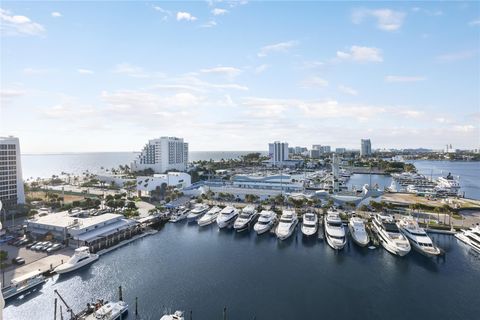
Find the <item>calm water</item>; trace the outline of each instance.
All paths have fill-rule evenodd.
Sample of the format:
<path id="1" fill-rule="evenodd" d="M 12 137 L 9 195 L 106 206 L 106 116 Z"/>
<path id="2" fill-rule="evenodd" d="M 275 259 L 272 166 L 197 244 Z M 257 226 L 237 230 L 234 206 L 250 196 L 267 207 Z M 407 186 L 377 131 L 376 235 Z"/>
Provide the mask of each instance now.
<path id="1" fill-rule="evenodd" d="M 374 250 L 360 249 L 351 243 L 342 251 L 336 254 L 325 242 L 316 239 L 304 240 L 300 233 L 284 242 L 279 242 L 269 234 L 258 237 L 252 232 L 240 234 L 225 230 L 219 231 L 214 225 L 201 230 L 197 226 L 181 224 L 168 224 L 157 234 L 137 241 L 103 256 L 93 265 L 72 275 L 49 281 L 38 294 L 21 304 L 13 302 L 7 305 L 4 315 L 6 320 L 41 319 L 52 319 L 54 295 L 52 290 L 57 289 L 77 312 L 88 301 L 97 298 L 115 299 L 118 285 L 123 285 L 125 300 L 132 306 L 129 319 L 133 319 L 134 299 L 138 295 L 141 319 L 158 319 L 165 308 L 191 310 L 195 319 L 222 319 L 222 308 L 227 306 L 230 319 L 298 319 L 477 319 L 480 311 L 478 288 L 480 281 L 480 256 L 470 251 L 453 237 L 434 235 L 434 241 L 446 251 L 445 259 L 428 259 L 414 252 L 403 258 L 394 257 L 381 248 Z"/>

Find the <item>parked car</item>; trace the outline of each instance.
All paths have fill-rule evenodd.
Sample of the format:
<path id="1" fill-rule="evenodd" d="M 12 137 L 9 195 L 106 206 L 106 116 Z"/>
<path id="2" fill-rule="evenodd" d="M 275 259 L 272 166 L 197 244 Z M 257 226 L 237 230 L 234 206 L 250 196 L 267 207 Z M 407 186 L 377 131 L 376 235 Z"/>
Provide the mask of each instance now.
<path id="1" fill-rule="evenodd" d="M 20 265 L 25 264 L 25 259 L 20 257 L 17 257 L 12 259 L 12 263 L 17 264 L 15 265 Z"/>
<path id="2" fill-rule="evenodd" d="M 39 241 L 34 241 L 26 245 L 26 248 L 30 249 L 39 243 Z"/>
<path id="3" fill-rule="evenodd" d="M 57 243 L 55 244 L 54 244 L 46 250 L 47 252 L 48 253 L 56 251 L 61 249 L 62 247 L 62 245 Z"/>
<path id="4" fill-rule="evenodd" d="M 42 250 L 40 249 L 48 243 L 46 242 L 41 242 L 37 243 L 33 248 L 32 246 L 32 250 L 38 251 Z"/>
<path id="5" fill-rule="evenodd" d="M 54 245 L 52 242 L 46 242 L 48 243 L 44 245 L 40 250 L 41 251 L 48 251 L 46 250 Z"/>

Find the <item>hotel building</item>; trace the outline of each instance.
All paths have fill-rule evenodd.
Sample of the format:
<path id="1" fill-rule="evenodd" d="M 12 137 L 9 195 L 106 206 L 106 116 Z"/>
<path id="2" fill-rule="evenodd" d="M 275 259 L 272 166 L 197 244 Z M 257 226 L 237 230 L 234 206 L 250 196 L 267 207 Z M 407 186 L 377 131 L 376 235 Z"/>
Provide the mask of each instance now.
<path id="1" fill-rule="evenodd" d="M 157 139 L 149 140 L 138 157 L 131 165 L 132 171 L 141 171 L 147 169 L 151 169 L 156 173 L 164 173 L 167 171 L 172 170 L 185 171 L 188 163 L 188 143 L 184 143 L 183 138 L 171 137 L 162 137 Z"/>
<path id="2" fill-rule="evenodd" d="M 8 137 L 0 137 L 0 199 L 6 207 L 25 203 L 24 187 L 23 183 L 21 163 L 21 157 L 19 139 L 15 137 L 10 136 Z"/>

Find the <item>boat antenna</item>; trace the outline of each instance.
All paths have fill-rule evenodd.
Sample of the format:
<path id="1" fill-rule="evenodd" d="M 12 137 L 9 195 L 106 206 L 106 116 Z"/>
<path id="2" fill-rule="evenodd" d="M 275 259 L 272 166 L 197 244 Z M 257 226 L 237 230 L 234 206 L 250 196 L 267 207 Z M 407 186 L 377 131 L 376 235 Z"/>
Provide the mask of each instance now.
<path id="1" fill-rule="evenodd" d="M 56 320 L 57 316 L 57 298 L 55 298 L 54 301 L 54 320 Z"/>

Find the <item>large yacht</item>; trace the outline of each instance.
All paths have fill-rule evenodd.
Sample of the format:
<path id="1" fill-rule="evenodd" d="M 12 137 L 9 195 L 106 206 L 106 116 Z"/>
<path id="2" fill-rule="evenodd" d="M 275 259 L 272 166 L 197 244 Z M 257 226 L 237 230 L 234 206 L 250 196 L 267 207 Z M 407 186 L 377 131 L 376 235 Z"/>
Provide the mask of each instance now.
<path id="1" fill-rule="evenodd" d="M 458 192 L 458 191 L 460 188 L 460 184 L 458 180 L 454 178 L 454 176 L 450 173 L 445 177 L 439 177 L 437 180 L 438 186 L 453 190 L 454 191 Z"/>
<path id="2" fill-rule="evenodd" d="M 295 228 L 298 223 L 298 219 L 297 215 L 295 211 L 289 210 L 283 210 L 279 223 L 275 231 L 277 238 L 281 240 L 284 240 L 291 236 Z"/>
<path id="3" fill-rule="evenodd" d="M 33 271 L 19 277 L 12 279 L 10 285 L 2 289 L 2 293 L 5 300 L 23 293 L 27 293 L 35 290 L 47 280 L 39 271 Z"/>
<path id="4" fill-rule="evenodd" d="M 438 256 L 441 252 L 439 248 L 434 245 L 434 244 L 423 228 L 420 228 L 417 222 L 411 217 L 404 217 L 399 221 L 398 226 L 401 232 L 403 233 L 415 250 L 424 255 L 430 257 L 434 256 Z"/>
<path id="5" fill-rule="evenodd" d="M 373 220 L 373 225 L 374 229 L 378 236 L 383 247 L 389 252 L 395 255 L 403 256 L 409 253 L 411 249 L 409 242 L 403 234 L 402 234 L 397 226 L 393 217 L 389 215 L 384 215 L 377 213 Z"/>
<path id="6" fill-rule="evenodd" d="M 259 235 L 269 231 L 274 225 L 276 223 L 277 217 L 276 213 L 272 211 L 267 210 L 263 210 L 260 214 L 258 220 L 254 226 L 254 231 Z"/>
<path id="7" fill-rule="evenodd" d="M 175 311 L 175 313 L 171 314 L 167 314 L 162 316 L 160 319 L 161 320 L 185 320 L 183 311 Z"/>
<path id="8" fill-rule="evenodd" d="M 180 206 L 171 216 L 169 220 L 171 222 L 178 222 L 186 218 L 189 213 L 189 210 L 184 206 Z"/>
<path id="9" fill-rule="evenodd" d="M 224 228 L 232 224 L 237 217 L 240 211 L 232 206 L 227 206 L 221 211 L 217 217 L 216 221 L 219 228 Z"/>
<path id="10" fill-rule="evenodd" d="M 243 208 L 241 213 L 240 214 L 236 219 L 234 223 L 234 229 L 239 232 L 248 229 L 248 228 L 256 218 L 258 216 L 258 212 L 257 211 L 253 205 L 247 205 L 247 206 Z"/>
<path id="11" fill-rule="evenodd" d="M 302 217 L 302 222 L 301 229 L 302 233 L 306 236 L 310 236 L 313 235 L 317 232 L 318 226 L 318 215 L 314 213 L 304 213 Z"/>
<path id="12" fill-rule="evenodd" d="M 67 262 L 60 265 L 53 270 L 57 273 L 61 274 L 76 270 L 95 261 L 100 257 L 96 254 L 90 253 L 88 247 L 84 246 L 85 247 L 80 247 L 75 250 L 74 254 Z"/>
<path id="13" fill-rule="evenodd" d="M 480 253 L 480 225 L 476 225 L 476 226 L 471 228 L 467 230 L 463 230 L 455 235 L 455 237 L 463 242 L 469 246 L 475 251 L 479 253 Z"/>
<path id="14" fill-rule="evenodd" d="M 221 211 L 222 209 L 217 206 L 214 206 L 204 215 L 198 220 L 198 225 L 201 226 L 205 226 L 209 225 L 214 222 Z"/>
<path id="15" fill-rule="evenodd" d="M 363 247 L 367 246 L 370 240 L 367 232 L 365 226 L 365 221 L 362 219 L 358 217 L 352 217 L 349 221 L 348 227 L 352 238 L 355 243 L 360 246 Z"/>
<path id="16" fill-rule="evenodd" d="M 324 219 L 325 237 L 326 235 L 327 242 L 333 249 L 338 250 L 343 249 L 346 243 L 346 236 L 344 227 L 343 227 L 341 219 L 338 213 L 334 211 L 328 211 Z"/>
<path id="17" fill-rule="evenodd" d="M 208 205 L 204 204 L 196 204 L 192 210 L 191 210 L 187 216 L 188 223 L 189 222 L 196 222 L 201 216 L 207 212 L 209 208 Z"/>

